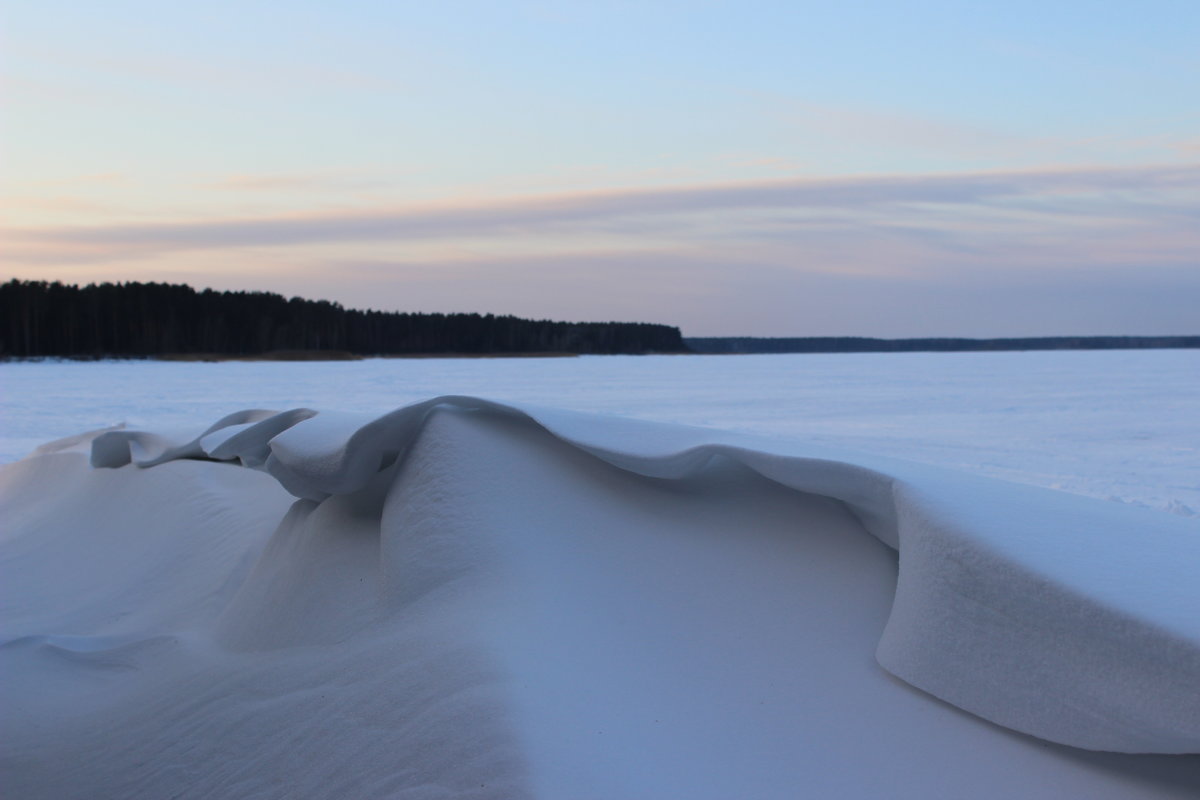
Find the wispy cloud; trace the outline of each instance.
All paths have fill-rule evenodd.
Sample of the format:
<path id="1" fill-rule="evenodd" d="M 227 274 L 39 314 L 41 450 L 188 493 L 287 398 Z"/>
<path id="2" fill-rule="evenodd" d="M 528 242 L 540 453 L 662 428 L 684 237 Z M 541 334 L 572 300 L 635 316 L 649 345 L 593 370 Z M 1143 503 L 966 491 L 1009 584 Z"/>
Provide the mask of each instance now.
<path id="1" fill-rule="evenodd" d="M 1171 162 L 1191 159 L 1186 142 L 1194 139 L 1200 120 L 1190 109 L 1165 117 L 1141 120 L 1138 126 L 1107 130 L 1084 126 L 1064 129 L 1041 125 L 1029 118 L 981 121 L 957 116 L 945 109 L 927 112 L 908 107 L 859 106 L 809 102 L 789 95 L 755 92 L 769 117 L 776 119 L 789 131 L 791 143 L 801 152 L 849 157 L 854 164 L 881 158 L 886 162 L 928 163 L 931 159 L 940 164 L 1000 165 L 1050 163 L 1065 165 Z"/>
<path id="2" fill-rule="evenodd" d="M 15 194 L 0 197 L 0 207 L 6 211 L 18 209 L 24 212 L 32 211 L 65 214 L 77 217 L 82 213 L 93 217 L 101 216 L 110 212 L 110 206 L 89 198 L 63 194 L 43 195 L 31 195 Z"/>
<path id="3" fill-rule="evenodd" d="M 919 114 L 909 111 L 803 103 L 787 98 L 774 98 L 778 113 L 797 136 L 826 143 L 835 141 L 840 146 L 883 148 L 889 151 L 909 151 L 971 157 L 1028 152 L 1045 144 L 1044 140 L 1035 139 L 1012 132 L 963 121 Z"/>
<path id="4" fill-rule="evenodd" d="M 358 174 L 308 173 L 310 174 L 249 174 L 231 175 L 218 180 L 202 184 L 202 188 L 243 192 L 320 192 L 359 191 L 387 187 L 391 182 L 381 178 Z"/>
<path id="5" fill-rule="evenodd" d="M 91 186 L 112 186 L 129 182 L 129 176 L 119 172 L 99 172 L 78 175 L 62 178 L 20 181 L 10 181 L 11 184 L 22 189 L 37 190 L 86 187 Z"/>
<path id="6" fill-rule="evenodd" d="M 1028 215 L 1025 228 L 1056 227 L 1055 215 L 1073 213 L 1105 220 L 1137 220 L 1167 212 L 1184 219 L 1200 211 L 1200 165 L 1113 169 L 1060 170 L 806 180 L 800 179 L 515 197 L 463 203 L 210 221 L 11 229 L 7 236 L 17 255 L 44 263 L 103 258 L 123 259 L 189 250 L 376 242 L 407 242 L 563 235 L 609 235 L 687 237 L 698 231 L 729 231 L 730 237 L 748 236 L 774 215 L 784 230 L 802 223 L 806 216 L 841 215 L 842 225 L 874 224 L 884 211 L 890 219 L 920 220 L 929 229 L 967 230 L 982 218 L 994 219 L 1020 211 Z"/>
<path id="7" fill-rule="evenodd" d="M 1189 157 L 1194 157 L 1200 154 L 1200 137 L 1177 141 L 1175 145 L 1179 152 Z"/>

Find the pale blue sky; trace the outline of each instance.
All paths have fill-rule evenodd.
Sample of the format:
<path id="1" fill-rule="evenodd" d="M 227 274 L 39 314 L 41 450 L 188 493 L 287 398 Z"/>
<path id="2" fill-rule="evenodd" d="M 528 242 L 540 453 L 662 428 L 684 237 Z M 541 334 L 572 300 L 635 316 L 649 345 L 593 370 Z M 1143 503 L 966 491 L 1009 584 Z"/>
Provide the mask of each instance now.
<path id="1" fill-rule="evenodd" d="M 68 280 L 166 280 L 220 288 L 257 288 L 388 309 L 512 313 L 537 317 L 646 320 L 679 324 L 690 335 L 1003 335 L 1200 333 L 1200 3 L 1190 2 L 467 2 L 4 2 L 0 2 L 6 276 Z"/>

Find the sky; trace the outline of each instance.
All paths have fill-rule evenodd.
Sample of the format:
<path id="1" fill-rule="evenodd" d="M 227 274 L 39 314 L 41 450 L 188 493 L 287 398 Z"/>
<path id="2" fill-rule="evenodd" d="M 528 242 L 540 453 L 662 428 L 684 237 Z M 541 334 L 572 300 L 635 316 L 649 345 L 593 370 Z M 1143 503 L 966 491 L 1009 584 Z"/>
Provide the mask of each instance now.
<path id="1" fill-rule="evenodd" d="M 263 290 L 385 310 L 495 313 L 552 319 L 648 321 L 678 325 L 687 336 L 989 336 L 1198 334 L 1200 325 L 1200 4 L 1193 0 L 855 1 L 524 2 L 270 1 L 0 0 L 0 277 L 70 282 L 161 281 L 232 290 Z"/>

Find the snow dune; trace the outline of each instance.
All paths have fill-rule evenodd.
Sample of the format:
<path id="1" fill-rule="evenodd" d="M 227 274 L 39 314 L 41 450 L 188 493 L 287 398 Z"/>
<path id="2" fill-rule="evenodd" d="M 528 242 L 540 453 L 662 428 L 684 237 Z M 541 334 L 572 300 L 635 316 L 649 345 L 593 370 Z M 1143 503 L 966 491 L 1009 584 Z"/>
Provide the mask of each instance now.
<path id="1" fill-rule="evenodd" d="M 656 798 L 913 797 L 1193 797 L 1199 790 L 1200 738 L 1200 529 L 1188 518 L 806 443 L 447 395 L 378 416 L 295 410 L 238 412 L 187 435 L 111 429 L 52 443 L 0 471 L 2 601 L 3 764 L 12 796 Z"/>

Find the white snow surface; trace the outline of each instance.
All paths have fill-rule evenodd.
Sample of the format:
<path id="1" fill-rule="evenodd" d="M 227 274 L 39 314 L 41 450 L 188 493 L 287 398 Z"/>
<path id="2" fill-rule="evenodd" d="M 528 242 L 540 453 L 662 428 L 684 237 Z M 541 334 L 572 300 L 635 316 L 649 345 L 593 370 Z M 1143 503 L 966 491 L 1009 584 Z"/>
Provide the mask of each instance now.
<path id="1" fill-rule="evenodd" d="M 53 441 L 0 470 L 1 755 L 7 795 L 26 797 L 782 798 L 787 797 L 1197 797 L 1200 781 L 1200 527 L 1195 519 L 1197 354 L 1167 352 L 359 362 L 344 364 L 4 364 L 6 444 L 23 451 L 25 441 L 109 424 L 124 401 L 135 425 Z M 421 391 L 439 379 L 446 389 L 493 387 L 489 400 Z"/>
<path id="2" fill-rule="evenodd" d="M 46 441 L 115 424 L 150 430 L 186 429 L 243 408 L 283 409 L 300 407 L 378 414 L 439 395 L 453 394 L 801 439 L 1155 508 L 1186 516 L 1200 515 L 1200 351 L 1196 350 L 603 357 L 520 359 L 375 359 L 353 362 L 231 362 L 203 364 L 144 361 L 0 363 L 0 462 L 15 461 Z"/>

